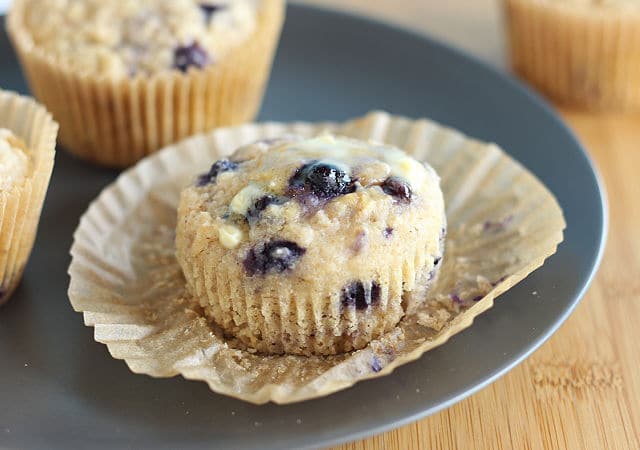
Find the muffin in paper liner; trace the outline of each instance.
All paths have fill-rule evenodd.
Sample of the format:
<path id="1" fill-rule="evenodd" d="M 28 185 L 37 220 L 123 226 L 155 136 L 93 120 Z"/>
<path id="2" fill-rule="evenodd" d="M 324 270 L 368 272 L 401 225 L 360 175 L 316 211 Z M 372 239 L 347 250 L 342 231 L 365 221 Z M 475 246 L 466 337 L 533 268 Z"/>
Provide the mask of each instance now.
<path id="1" fill-rule="evenodd" d="M 569 105 L 599 109 L 640 110 L 640 40 L 637 33 L 640 28 L 640 8 L 630 2 L 601 2 L 530 0 L 503 0 L 511 60 L 514 71 L 550 97 Z"/>
<path id="2" fill-rule="evenodd" d="M 207 382 L 213 391 L 258 404 L 270 401 L 285 404 L 323 396 L 351 386 L 358 381 L 390 374 L 396 367 L 414 360 L 468 326 L 476 316 L 491 307 L 497 297 L 544 263 L 563 239 L 564 219 L 557 201 L 539 180 L 496 146 L 473 140 L 427 120 L 412 120 L 377 111 L 344 124 L 275 123 L 253 124 L 218 130 L 210 134 L 198 136 L 169 147 L 126 172 L 97 199 L 82 218 L 71 251 L 69 298 L 75 310 L 84 314 L 85 325 L 94 326 L 96 341 L 106 344 L 113 357 L 125 360 L 131 371 L 158 377 L 181 376 Z M 439 173 L 445 199 L 448 228 L 445 254 L 437 281 L 427 292 L 413 291 L 407 300 L 407 312 L 396 328 L 359 351 L 333 356 L 266 356 L 241 349 L 206 319 L 197 301 L 188 296 L 181 270 L 174 256 L 176 210 L 182 188 L 213 161 L 225 157 L 242 145 L 287 134 L 309 137 L 327 130 L 339 135 L 387 143 L 403 149 L 420 160 L 428 161 Z"/>
<path id="3" fill-rule="evenodd" d="M 8 32 L 34 96 L 46 106 L 61 125 L 60 141 L 63 146 L 77 156 L 98 164 L 113 167 L 126 167 L 165 146 L 194 134 L 222 126 L 236 125 L 253 120 L 260 108 L 284 19 L 285 0 L 265 0 L 261 2 L 255 31 L 247 40 L 232 50 L 218 62 L 200 70 L 190 70 L 186 73 L 171 71 L 122 79 L 74 72 L 35 44 L 25 23 L 27 0 L 14 0 L 7 19 Z"/>
<path id="4" fill-rule="evenodd" d="M 403 294 L 432 281 L 442 256 L 446 226 L 443 197 L 435 171 L 393 147 L 324 134 L 308 140 L 284 137 L 275 141 L 262 141 L 241 148 L 227 159 L 216 162 L 208 174 L 200 176 L 181 193 L 176 232 L 176 256 L 185 276 L 188 291 L 205 309 L 205 313 L 229 335 L 262 354 L 331 355 L 363 348 L 372 340 L 393 329 L 404 315 Z M 286 256 L 278 260 L 281 251 Z"/>
<path id="5" fill-rule="evenodd" d="M 58 126 L 46 109 L 31 99 L 6 91 L 0 90 L 0 128 L 8 129 L 25 144 L 29 167 L 24 178 L 5 190 L 0 188 L 0 304 L 6 302 L 19 283 L 34 243 L 43 204 L 53 169 Z"/>

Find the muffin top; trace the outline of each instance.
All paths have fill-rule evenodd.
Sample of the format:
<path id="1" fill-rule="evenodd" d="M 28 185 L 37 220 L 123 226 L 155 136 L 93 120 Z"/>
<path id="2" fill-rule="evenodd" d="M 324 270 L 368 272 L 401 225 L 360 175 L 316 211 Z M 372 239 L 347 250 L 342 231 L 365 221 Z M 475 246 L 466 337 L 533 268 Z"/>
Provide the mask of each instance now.
<path id="1" fill-rule="evenodd" d="M 147 75 L 173 70 L 185 72 L 191 68 L 203 68 L 218 61 L 251 36 L 256 27 L 259 0 L 26 0 L 24 23 L 36 45 L 57 59 L 68 68 L 81 73 L 96 74 L 117 78 L 132 77 L 140 74 Z"/>
<path id="2" fill-rule="evenodd" d="M 441 255 L 439 240 L 444 226 L 444 208 L 438 177 L 433 169 L 394 147 L 328 135 L 309 139 L 288 138 L 259 142 L 237 150 L 230 159 L 218 161 L 190 187 L 183 192 L 179 220 L 189 221 L 208 242 L 206 251 L 215 253 L 220 263 L 235 266 L 262 289 L 272 290 L 282 289 L 282 276 L 291 275 L 301 284 L 331 292 L 360 289 L 359 279 L 371 286 L 373 298 L 377 289 L 374 281 L 415 252 L 415 242 L 430 241 L 430 247 L 422 249 L 435 259 Z M 198 243 L 190 246 L 197 251 Z"/>
<path id="3" fill-rule="evenodd" d="M 29 159 L 26 150 L 26 145 L 8 129 L 0 128 L 0 191 L 8 190 L 15 185 L 23 181 L 28 175 L 30 167 Z"/>

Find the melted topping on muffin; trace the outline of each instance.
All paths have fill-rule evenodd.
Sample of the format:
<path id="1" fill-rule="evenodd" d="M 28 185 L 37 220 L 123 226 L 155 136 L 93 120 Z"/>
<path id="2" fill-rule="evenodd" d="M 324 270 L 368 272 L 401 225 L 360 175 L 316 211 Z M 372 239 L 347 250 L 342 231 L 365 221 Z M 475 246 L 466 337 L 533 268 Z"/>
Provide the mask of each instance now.
<path id="1" fill-rule="evenodd" d="M 104 75 L 118 78 L 143 74 L 150 74 L 173 69 L 185 72 L 193 68 L 200 69 L 214 63 L 251 36 L 255 28 L 260 0 L 31 0 L 32 5 L 27 6 L 26 25 L 31 34 L 35 44 L 71 68 L 80 72 Z"/>
<path id="2" fill-rule="evenodd" d="M 16 184 L 24 180 L 28 174 L 29 168 L 29 159 L 26 152 L 26 146 L 23 141 L 18 138 L 9 130 L 0 128 L 0 190 L 7 190 Z"/>

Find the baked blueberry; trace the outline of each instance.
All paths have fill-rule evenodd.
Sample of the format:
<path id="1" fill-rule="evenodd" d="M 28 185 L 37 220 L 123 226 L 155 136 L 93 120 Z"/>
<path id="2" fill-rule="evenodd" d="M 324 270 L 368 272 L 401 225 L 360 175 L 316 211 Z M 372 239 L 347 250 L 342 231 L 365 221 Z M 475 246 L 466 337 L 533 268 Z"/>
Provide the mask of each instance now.
<path id="1" fill-rule="evenodd" d="M 201 3 L 199 6 L 204 14 L 205 20 L 208 24 L 214 14 L 222 10 L 226 9 L 226 5 L 221 4 L 209 3 Z"/>
<path id="2" fill-rule="evenodd" d="M 362 310 L 376 304 L 380 298 L 380 285 L 374 281 L 368 290 L 361 281 L 355 281 L 343 288 L 342 293 L 341 302 L 344 307 L 350 307 L 354 306 L 358 310 Z"/>
<path id="3" fill-rule="evenodd" d="M 383 368 L 382 364 L 378 357 L 374 356 L 372 362 L 371 367 L 372 371 L 376 373 L 380 372 Z"/>
<path id="4" fill-rule="evenodd" d="M 281 205 L 287 202 L 289 200 L 283 197 L 272 194 L 268 194 L 255 201 L 255 203 L 248 209 L 247 214 L 247 220 L 251 223 L 258 221 L 262 212 L 270 205 Z"/>
<path id="5" fill-rule="evenodd" d="M 199 176 L 197 181 L 197 185 L 201 187 L 215 182 L 219 174 L 224 172 L 233 171 L 237 169 L 238 163 L 233 162 L 226 159 L 221 160 L 217 161 L 213 164 L 208 172 L 204 174 Z"/>
<path id="6" fill-rule="evenodd" d="M 299 168 L 290 180 L 289 185 L 291 194 L 296 195 L 310 193 L 322 199 L 330 199 L 338 196 L 347 194 L 355 191 L 354 180 L 342 169 L 334 165 L 320 161 L 312 161 Z"/>
<path id="7" fill-rule="evenodd" d="M 281 273 L 293 268 L 302 255 L 307 251 L 292 241 L 276 240 L 261 245 L 250 250 L 244 260 L 244 266 L 246 271 L 251 275 L 264 275 L 268 273 Z"/>
<path id="8" fill-rule="evenodd" d="M 404 180 L 398 177 L 389 177 L 383 182 L 382 187 L 383 191 L 388 195 L 392 196 L 399 201 L 405 203 L 409 203 L 412 198 L 412 191 L 410 185 Z"/>
<path id="9" fill-rule="evenodd" d="M 182 72 L 186 72 L 191 67 L 201 69 L 208 65 L 211 61 L 210 57 L 206 49 L 204 49 L 196 40 L 192 44 L 184 46 L 177 47 L 174 52 L 174 68 Z"/>

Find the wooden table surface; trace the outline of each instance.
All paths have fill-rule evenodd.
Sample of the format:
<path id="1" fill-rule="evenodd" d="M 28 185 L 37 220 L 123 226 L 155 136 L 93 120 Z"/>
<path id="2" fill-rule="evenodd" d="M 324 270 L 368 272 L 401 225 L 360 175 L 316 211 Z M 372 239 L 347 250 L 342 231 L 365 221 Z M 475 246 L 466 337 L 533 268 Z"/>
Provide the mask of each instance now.
<path id="1" fill-rule="evenodd" d="M 640 240 L 635 233 L 640 230 L 640 115 L 600 115 L 562 109 L 560 113 L 579 136 L 595 161 L 608 189 L 610 216 L 609 240 L 600 270 L 587 294 L 575 312 L 554 336 L 526 361 L 487 388 L 446 410 L 418 422 L 384 434 L 335 448 L 340 450 L 381 449 L 390 450 L 459 449 L 640 449 Z M 344 8 L 383 18 L 439 37 L 475 53 L 494 65 L 505 67 L 496 4 L 492 0 L 306 0 L 303 2 Z"/>

